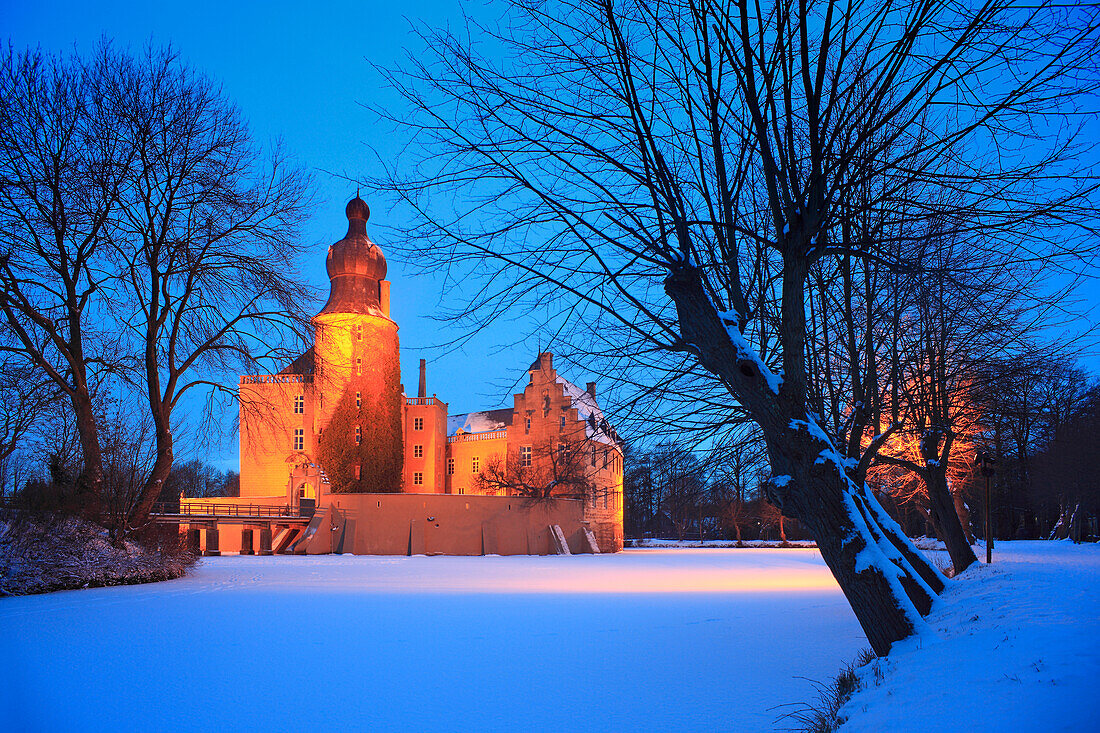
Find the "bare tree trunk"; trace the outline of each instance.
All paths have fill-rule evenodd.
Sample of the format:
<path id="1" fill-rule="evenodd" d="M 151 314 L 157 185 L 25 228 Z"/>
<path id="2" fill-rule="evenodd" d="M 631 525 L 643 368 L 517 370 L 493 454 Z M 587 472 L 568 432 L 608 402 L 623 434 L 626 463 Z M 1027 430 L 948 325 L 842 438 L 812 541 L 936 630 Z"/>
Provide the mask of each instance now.
<path id="1" fill-rule="evenodd" d="M 812 534 L 823 557 L 852 607 L 875 652 L 881 656 L 886 655 L 894 642 L 910 635 L 915 629 L 920 617 L 930 610 L 934 593 L 921 578 L 902 563 L 889 561 L 875 532 L 880 528 L 864 519 L 852 497 L 850 483 L 839 468 L 832 464 L 807 464 L 801 457 L 814 446 L 796 434 L 793 439 L 784 439 L 785 446 L 773 448 L 774 463 L 790 471 L 793 478 L 784 488 L 781 507 L 785 515 L 799 520 Z M 769 487 L 769 495 L 777 490 Z"/>
<path id="2" fill-rule="evenodd" d="M 733 343 L 734 334 L 727 329 L 704 291 L 698 269 L 688 263 L 672 269 L 664 284 L 675 305 L 683 339 L 698 351 L 700 364 L 719 377 L 738 401 L 751 411 L 765 438 L 774 478 L 765 487 L 766 498 L 786 516 L 800 521 L 813 536 L 822 555 L 850 603 L 877 655 L 887 655 L 893 642 L 912 634 L 921 616 L 929 611 L 936 591 L 897 549 L 877 520 L 881 508 L 867 508 L 875 500 L 865 495 L 847 478 L 842 458 L 806 409 L 806 384 L 799 328 L 804 339 L 805 316 L 799 283 L 803 274 L 796 265 L 784 270 L 783 319 L 793 325 L 789 342 L 784 342 L 784 373 L 781 388 L 776 392 L 763 364 Z"/>
<path id="3" fill-rule="evenodd" d="M 968 508 L 965 503 L 965 500 L 961 492 L 952 492 L 953 499 L 957 516 L 958 515 L 961 526 L 967 541 L 969 545 L 973 545 L 975 541 L 970 525 L 970 513 Z"/>
<path id="4" fill-rule="evenodd" d="M 125 530 L 136 528 L 145 524 L 170 474 L 174 460 L 174 441 L 165 410 L 157 410 L 155 402 L 153 407 L 156 451 L 154 463 L 144 483 L 139 499 L 125 519 Z"/>
<path id="5" fill-rule="evenodd" d="M 84 466 L 75 488 L 82 513 L 90 519 L 98 519 L 102 504 L 104 476 L 103 460 L 96 417 L 87 388 L 73 391 L 69 396 L 74 412 L 77 430 L 79 436 Z"/>
<path id="6" fill-rule="evenodd" d="M 930 514 L 938 535 L 944 541 L 956 574 L 963 571 L 977 559 L 963 531 L 950 491 L 947 486 L 943 466 L 932 466 L 922 472 L 922 477 L 926 484 L 928 496 Z"/>

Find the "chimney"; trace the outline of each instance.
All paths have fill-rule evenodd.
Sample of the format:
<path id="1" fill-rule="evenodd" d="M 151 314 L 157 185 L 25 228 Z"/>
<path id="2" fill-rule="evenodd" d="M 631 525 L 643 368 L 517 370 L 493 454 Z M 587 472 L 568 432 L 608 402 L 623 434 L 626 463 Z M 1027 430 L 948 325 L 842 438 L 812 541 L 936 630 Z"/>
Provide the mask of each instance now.
<path id="1" fill-rule="evenodd" d="M 418 397 L 422 399 L 426 398 L 426 359 L 420 359 L 419 370 L 419 382 Z"/>
<path id="2" fill-rule="evenodd" d="M 587 382 L 587 391 L 590 396 L 594 398 L 596 397 L 596 382 Z"/>

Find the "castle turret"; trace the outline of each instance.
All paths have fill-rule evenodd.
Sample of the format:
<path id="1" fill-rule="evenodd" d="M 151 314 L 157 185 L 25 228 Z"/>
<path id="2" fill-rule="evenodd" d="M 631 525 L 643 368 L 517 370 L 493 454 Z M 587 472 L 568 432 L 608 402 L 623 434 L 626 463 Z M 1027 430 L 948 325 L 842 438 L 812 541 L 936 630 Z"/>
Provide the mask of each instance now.
<path id="1" fill-rule="evenodd" d="M 389 284 L 385 279 L 388 265 L 380 248 L 367 236 L 366 225 L 371 210 L 358 195 L 347 204 L 348 233 L 329 248 L 326 263 L 330 284 L 330 297 L 314 320 L 316 376 L 319 395 L 320 459 L 335 492 L 392 492 L 401 490 L 403 451 L 398 325 L 389 318 Z"/>

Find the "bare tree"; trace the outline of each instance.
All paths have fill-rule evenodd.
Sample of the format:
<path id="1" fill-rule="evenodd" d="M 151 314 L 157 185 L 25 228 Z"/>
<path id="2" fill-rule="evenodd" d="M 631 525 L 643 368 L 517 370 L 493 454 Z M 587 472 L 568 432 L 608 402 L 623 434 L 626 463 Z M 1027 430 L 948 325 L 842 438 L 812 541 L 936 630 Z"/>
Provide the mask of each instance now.
<path id="1" fill-rule="evenodd" d="M 774 476 L 766 489 L 769 500 L 809 529 L 878 653 L 912 632 L 944 581 L 861 485 L 850 480 L 846 461 L 809 411 L 806 278 L 817 261 L 839 256 L 884 258 L 875 241 L 848 244 L 839 232 L 861 209 L 885 205 L 881 196 L 856 204 L 846 193 L 870 175 L 962 189 L 963 199 L 952 206 L 982 211 L 982 229 L 1002 246 L 1018 245 L 1020 231 L 1086 204 L 1095 184 L 1090 172 L 1072 164 L 1073 137 L 1059 136 L 1040 160 L 990 156 L 988 150 L 1019 149 L 1020 134 L 1093 81 L 1080 76 L 1095 58 L 1097 23 L 1045 6 L 1021 9 L 996 1 L 972 8 L 927 1 L 888 4 L 853 2 L 749 5 L 705 0 L 659 3 L 578 0 L 550 6 L 519 2 L 501 30 L 480 29 L 516 63 L 502 65 L 479 56 L 475 45 L 447 33 L 429 34 L 430 58 L 412 58 L 391 78 L 417 112 L 411 122 L 427 153 L 418 166 L 379 183 L 418 212 L 418 223 L 404 233 L 427 266 L 463 267 L 479 288 L 463 314 L 478 320 L 519 304 L 617 328 L 626 357 L 662 353 L 692 379 L 709 380 L 708 397 L 725 393 L 728 415 L 742 408 L 762 430 Z M 1038 189 L 1037 170 L 1068 172 L 1052 191 Z M 961 160 L 966 180 L 939 177 L 943 160 Z M 433 204 L 445 195 L 456 211 Z"/>
<path id="2" fill-rule="evenodd" d="M 0 348 L 19 354 L 49 378 L 71 403 L 83 453 L 83 468 L 76 488 L 87 511 L 94 514 L 103 483 L 103 461 L 93 397 L 97 369 L 114 369 L 112 334 L 101 331 L 102 297 L 113 272 L 106 264 L 104 230 L 114 209 L 129 151 L 115 130 L 118 109 L 103 85 L 114 58 L 105 47 L 91 61 L 32 52 L 15 53 L 10 46 L 0 53 L 0 229 L 0 312 L 10 336 Z"/>
<path id="3" fill-rule="evenodd" d="M 475 483 L 478 489 L 487 493 L 498 493 L 540 500 L 555 498 L 571 498 L 595 501 L 597 490 L 588 461 L 590 447 L 583 441 L 547 441 L 533 444 L 529 454 L 521 455 L 518 449 L 504 456 L 495 457 L 487 461 L 484 470 L 475 477 Z"/>
<path id="4" fill-rule="evenodd" d="M 15 491 L 19 488 L 18 471 L 13 471 L 11 461 L 14 454 L 23 445 L 31 430 L 46 417 L 46 413 L 59 399 L 58 391 L 50 380 L 44 380 L 39 372 L 21 359 L 10 357 L 6 359 L 0 359 L 0 496 Z"/>
<path id="5" fill-rule="evenodd" d="M 236 368 L 249 371 L 275 357 L 286 357 L 292 351 L 278 348 L 291 340 L 295 346 L 308 323 L 296 266 L 298 228 L 310 202 L 308 177 L 277 150 L 266 156 L 254 142 L 240 112 L 213 82 L 181 62 L 171 49 L 148 49 L 141 56 L 123 58 L 112 84 L 120 102 L 119 132 L 134 157 L 127 168 L 116 216 L 108 223 L 114 253 L 121 265 L 121 281 L 138 310 L 122 313 L 138 340 L 136 363 L 145 387 L 156 444 L 155 458 L 138 499 L 128 509 L 127 525 L 140 526 L 160 494 L 174 461 L 173 412 L 187 392 L 198 389 L 225 390 L 218 378 Z"/>
<path id="6" fill-rule="evenodd" d="M 750 517 L 749 501 L 767 477 L 767 458 L 764 444 L 752 430 L 741 442 L 725 445 L 712 451 L 707 460 L 711 482 L 709 493 L 720 523 L 727 533 L 733 531 L 738 546 L 742 545 L 742 532 Z"/>

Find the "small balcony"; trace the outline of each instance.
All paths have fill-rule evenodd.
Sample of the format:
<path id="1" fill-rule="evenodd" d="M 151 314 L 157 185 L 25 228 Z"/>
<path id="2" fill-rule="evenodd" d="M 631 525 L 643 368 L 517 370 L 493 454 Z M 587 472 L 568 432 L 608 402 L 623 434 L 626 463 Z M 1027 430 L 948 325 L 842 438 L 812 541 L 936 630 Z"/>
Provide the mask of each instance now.
<path id="1" fill-rule="evenodd" d="M 244 385 L 249 384 L 306 384 L 313 383 L 314 379 L 314 375 L 310 374 L 287 374 L 282 373 L 278 374 L 246 375 L 240 376 L 240 384 Z"/>

